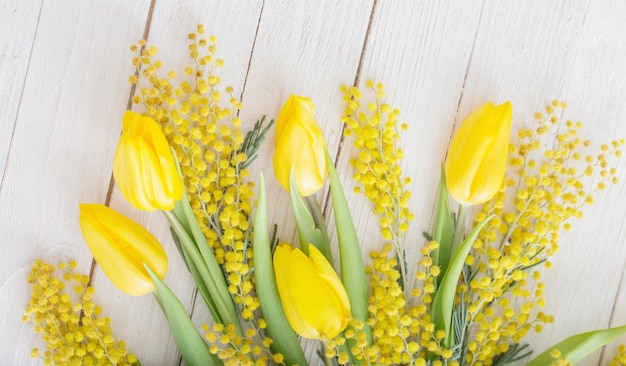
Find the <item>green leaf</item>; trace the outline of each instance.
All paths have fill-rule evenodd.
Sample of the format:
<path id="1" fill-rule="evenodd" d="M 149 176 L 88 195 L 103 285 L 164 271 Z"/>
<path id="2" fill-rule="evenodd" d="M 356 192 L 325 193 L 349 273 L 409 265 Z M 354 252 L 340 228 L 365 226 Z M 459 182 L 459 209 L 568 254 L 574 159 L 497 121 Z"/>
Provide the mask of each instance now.
<path id="1" fill-rule="evenodd" d="M 493 216 L 492 215 L 479 223 L 465 239 L 452 258 L 447 270 L 443 275 L 443 277 L 432 304 L 431 311 L 433 321 L 437 330 L 445 330 L 446 335 L 445 343 L 446 347 L 451 347 L 454 339 L 453 328 L 451 327 L 452 321 L 452 316 L 457 285 L 467 257 L 472 246 L 477 237 L 479 232 Z"/>
<path id="2" fill-rule="evenodd" d="M 247 158 L 244 162 L 240 163 L 239 168 L 244 169 L 248 167 L 258 156 L 257 154 L 261 144 L 264 140 L 266 134 L 274 123 L 273 118 L 263 129 L 263 125 L 266 117 L 264 116 L 254 124 L 253 129 L 247 132 L 245 136 L 244 141 L 237 152 L 246 154 Z"/>
<path id="3" fill-rule="evenodd" d="M 234 324 L 240 334 L 242 334 L 240 321 L 237 315 L 234 303 L 228 291 L 227 285 L 222 271 L 212 251 L 202 233 L 197 237 L 192 238 L 183 226 L 180 220 L 174 215 L 174 211 L 162 211 L 165 215 L 170 223 L 172 229 L 176 234 L 185 253 L 184 258 L 188 263 L 190 269 L 195 268 L 199 275 L 193 277 L 199 288 L 203 286 L 207 288 L 207 296 L 202 292 L 203 297 L 216 322 L 227 325 Z M 190 211 L 191 209 L 185 195 L 183 195 L 183 199 L 176 203 L 183 205 L 183 212 Z M 200 227 L 194 217 L 186 216 L 187 220 L 191 226 L 193 232 L 193 228 L 194 224 Z M 198 238 L 200 242 L 193 240 Z M 189 215 L 193 215 L 192 211 Z"/>
<path id="4" fill-rule="evenodd" d="M 296 335 L 285 315 L 276 285 L 270 241 L 268 233 L 267 204 L 264 179 L 262 175 L 259 180 L 259 189 L 257 205 L 254 221 L 253 242 L 253 255 L 255 266 L 254 272 L 257 296 L 259 300 L 261 311 L 267 325 L 266 332 L 273 341 L 271 348 L 273 352 L 280 353 L 284 356 L 286 364 L 291 365 L 297 364 L 302 365 L 308 365 Z"/>
<path id="5" fill-rule="evenodd" d="M 560 351 L 562 357 L 566 358 L 570 363 L 574 364 L 621 335 L 626 333 L 626 325 L 623 326 L 593 331 L 572 336 L 562 341 L 546 350 L 526 365 L 529 366 L 544 366 L 551 365 L 554 360 L 551 355 L 551 352 L 556 349 Z"/>
<path id="6" fill-rule="evenodd" d="M 326 258 L 332 265 L 333 261 L 332 256 L 328 240 L 318 228 L 312 215 L 307 204 L 300 195 L 293 176 L 293 169 L 290 172 L 290 191 L 289 189 L 291 203 L 293 208 L 294 216 L 302 250 L 307 256 L 309 255 L 308 246 L 310 244 L 315 246 Z"/>
<path id="7" fill-rule="evenodd" d="M 209 290 L 203 280 L 200 272 L 187 251 L 182 245 L 178 236 L 174 230 L 170 227 L 171 234 L 173 238 L 175 244 L 195 282 L 197 287 L 207 306 L 211 314 L 218 314 L 215 304 L 211 297 Z"/>
<path id="8" fill-rule="evenodd" d="M 222 271 L 204 235 L 190 206 L 186 192 L 183 192 L 183 196 L 176 204 L 172 211 L 162 211 L 170 223 L 174 241 L 190 272 L 205 302 L 215 321 L 222 324 L 234 324 L 241 335 L 241 325 L 233 302 L 231 297 Z M 183 179 L 180 167 L 175 150 L 170 148 L 175 161 L 179 176 Z"/>
<path id="9" fill-rule="evenodd" d="M 328 151 L 326 151 L 326 161 L 329 169 L 330 185 L 337 234 L 338 238 L 341 268 L 341 277 L 351 304 L 352 316 L 364 324 L 363 331 L 366 333 L 368 344 L 372 343 L 371 331 L 366 322 L 369 315 L 368 306 L 368 288 L 362 254 L 353 222 L 341 183 Z"/>
<path id="10" fill-rule="evenodd" d="M 160 306 L 169 323 L 176 342 L 186 364 L 190 366 L 220 365 L 221 363 L 216 356 L 210 353 L 203 339 L 195 328 L 184 307 L 176 296 L 153 272 L 145 263 L 144 265 L 156 286 L 155 295 Z"/>
<path id="11" fill-rule="evenodd" d="M 190 236 L 191 232 L 189 224 L 187 220 L 183 209 L 183 205 L 177 202 L 172 212 L 174 216 L 178 219 L 181 225 Z M 184 180 L 176 152 L 171 146 L 170 150 L 174 159 L 178 174 L 182 182 L 184 182 Z M 185 194 L 186 188 L 183 188 L 183 195 L 187 195 Z M 181 200 L 186 198 L 185 197 L 181 197 Z"/>
<path id="12" fill-rule="evenodd" d="M 439 186 L 439 192 L 433 237 L 433 240 L 439 243 L 439 248 L 432 254 L 433 264 L 440 266 L 440 273 L 445 273 L 449 264 L 452 253 L 452 249 L 454 236 L 454 230 L 448 203 L 448 193 L 446 184 L 444 167 L 442 163 L 441 170 L 441 176 Z M 438 284 L 440 284 L 444 276 L 438 276 Z"/>
<path id="13" fill-rule="evenodd" d="M 219 312 L 226 325 L 230 324 L 234 324 L 241 335 L 242 333 L 242 327 L 238 317 L 235 305 L 230 294 L 226 280 L 221 267 L 217 261 L 214 253 L 206 239 L 185 194 L 181 201 L 187 222 L 188 221 L 196 246 L 199 250 L 202 257 L 212 276 L 214 283 L 214 287 L 210 292 L 217 297 L 215 303 Z"/>

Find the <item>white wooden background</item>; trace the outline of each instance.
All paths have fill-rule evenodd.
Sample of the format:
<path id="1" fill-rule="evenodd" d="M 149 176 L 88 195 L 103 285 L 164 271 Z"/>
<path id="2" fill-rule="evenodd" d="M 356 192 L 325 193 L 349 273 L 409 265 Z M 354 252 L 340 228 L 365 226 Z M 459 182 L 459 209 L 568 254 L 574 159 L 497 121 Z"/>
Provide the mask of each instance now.
<path id="1" fill-rule="evenodd" d="M 171 258 L 167 280 L 200 324 L 208 315 L 201 304 L 194 308 L 194 288 L 171 242 L 165 220 L 157 213 L 149 214 L 136 211 L 124 202 L 114 185 L 109 193 L 113 154 L 121 128 L 121 117 L 128 104 L 131 89 L 126 77 L 132 73 L 130 45 L 143 37 L 158 47 L 166 69 L 180 69 L 187 59 L 186 36 L 200 23 L 219 38 L 218 54 L 227 64 L 221 71 L 223 82 L 240 92 L 244 107 L 240 117 L 249 125 L 262 115 L 276 116 L 283 101 L 292 93 L 310 96 L 314 101 L 332 154 L 342 144 L 340 118 L 342 107 L 339 84 L 362 85 L 370 77 L 387 84 L 387 100 L 402 109 L 401 119 L 410 125 L 402 140 L 406 153 L 403 169 L 413 178 L 411 207 L 415 215 L 407 245 L 413 257 L 422 243 L 421 232 L 430 228 L 440 164 L 458 121 L 483 102 L 512 100 L 515 126 L 526 125 L 536 111 L 556 97 L 569 103 L 565 117 L 585 121 L 584 136 L 600 143 L 626 134 L 626 4 L 623 0 L 439 1 L 301 1 L 45 0 L 0 0 L 0 365 L 36 365 L 40 362 L 29 358 L 30 348 L 43 345 L 30 326 L 20 322 L 30 291 L 25 279 L 35 258 L 55 262 L 76 258 L 82 271 L 89 272 L 93 262 L 78 228 L 78 202 L 103 202 L 146 225 L 163 242 Z M 620 161 L 618 173 L 623 183 L 609 188 L 563 238 L 553 268 L 544 277 L 547 287 L 547 312 L 555 314 L 556 322 L 528 339 L 537 352 L 571 334 L 626 323 L 626 164 Z M 176 365 L 180 359 L 162 313 L 151 296 L 132 298 L 115 289 L 96 266 L 93 278 L 98 301 L 111 318 L 114 331 L 146 365 Z M 271 221 L 282 223 L 291 220 L 286 195 L 274 182 L 271 164 L 272 131 L 251 176 L 264 171 L 273 203 Z M 363 196 L 348 194 L 364 248 L 378 245 L 376 223 Z M 336 160 L 347 188 L 352 185 L 347 161 L 353 152 L 350 141 L 345 142 Z M 606 365 L 617 347 L 617 342 L 588 358 L 584 365 Z M 295 238 L 292 224 L 282 224 L 279 232 L 282 239 Z M 325 202 L 327 191 L 318 197 Z"/>

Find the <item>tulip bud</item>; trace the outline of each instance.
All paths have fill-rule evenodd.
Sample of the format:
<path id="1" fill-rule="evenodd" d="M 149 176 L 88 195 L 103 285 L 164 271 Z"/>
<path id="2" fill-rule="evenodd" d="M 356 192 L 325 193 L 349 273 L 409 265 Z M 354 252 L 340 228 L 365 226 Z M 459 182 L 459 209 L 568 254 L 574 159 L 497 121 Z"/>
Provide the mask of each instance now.
<path id="1" fill-rule="evenodd" d="M 305 97 L 291 95 L 282 108 L 277 118 L 276 131 L 276 141 L 273 162 L 275 175 L 278 181 L 285 190 L 289 191 L 290 170 L 293 170 L 293 176 L 301 196 L 306 196 L 314 194 L 324 185 L 324 181 L 328 173 L 325 157 L 325 150 L 326 146 L 323 134 L 314 116 L 315 108 L 311 100 Z"/>
<path id="2" fill-rule="evenodd" d="M 276 277 L 276 285 L 288 320 L 293 329 L 300 335 L 307 338 L 322 339 L 332 339 L 346 327 L 351 317 L 351 310 L 349 300 L 345 289 L 333 268 L 315 246 L 309 245 L 309 258 L 300 249 L 293 249 L 287 244 L 280 244 L 276 249 L 274 255 L 274 269 Z"/>
<path id="3" fill-rule="evenodd" d="M 80 227 L 86 242 L 96 261 L 113 284 L 127 294 L 137 296 L 154 291 L 155 286 L 144 266 L 144 262 L 161 279 L 165 277 L 168 266 L 168 262 L 166 254 L 159 242 L 143 227 L 112 209 L 100 204 L 80 204 Z"/>
<path id="4" fill-rule="evenodd" d="M 508 101 L 503 104 L 495 106 L 490 102 L 483 105 L 470 114 L 461 125 L 449 148 L 448 154 L 445 165 L 446 182 L 449 193 L 456 201 L 462 204 L 481 204 L 491 199 L 499 189 L 504 178 L 510 138 L 510 128 L 512 117 L 512 106 Z"/>
<path id="5" fill-rule="evenodd" d="M 114 158 L 113 169 L 114 178 L 124 198 L 136 208 L 148 211 L 173 209 L 176 202 L 181 199 L 183 191 L 183 185 L 177 170 L 176 164 L 168 143 L 159 126 L 152 118 L 140 115 L 131 111 L 126 111 L 123 117 L 123 129 Z"/>

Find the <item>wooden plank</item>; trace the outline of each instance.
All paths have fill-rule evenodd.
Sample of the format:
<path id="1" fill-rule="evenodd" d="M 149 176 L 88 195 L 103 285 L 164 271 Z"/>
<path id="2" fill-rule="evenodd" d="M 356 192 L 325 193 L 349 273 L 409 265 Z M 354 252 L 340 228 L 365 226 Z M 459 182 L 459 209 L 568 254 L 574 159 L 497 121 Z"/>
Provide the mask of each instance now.
<path id="1" fill-rule="evenodd" d="M 31 347 L 42 347 L 41 335 L 33 333 L 32 326 L 21 324 L 20 320 L 31 292 L 25 278 L 34 259 L 41 258 L 54 263 L 72 258 L 77 260 L 81 272 L 88 274 L 92 259 L 81 236 L 78 224 L 78 202 L 103 202 L 109 185 L 112 154 L 120 127 L 112 122 L 111 111 L 122 111 L 127 101 L 129 88 L 124 78 L 114 78 L 110 76 L 130 74 L 130 65 L 123 56 L 128 45 L 143 28 L 149 3 L 145 1 L 132 3 L 67 1 L 44 4 L 41 13 L 10 152 L 0 196 L 0 235 L 3 239 L 3 254 L 0 260 L 0 296 L 4 299 L 0 319 L 1 329 L 9 329 L 2 338 L 0 354 L 4 363 L 19 365 L 40 364 L 40 360 L 30 358 Z M 17 100 L 12 100 L 10 110 L 17 111 Z M 25 32 L 32 35 L 31 28 Z M 31 6 L 31 11 L 39 11 Z"/>
<path id="2" fill-rule="evenodd" d="M 523 5 L 489 0 L 480 3 L 366 2 L 357 7 L 327 1 L 316 3 L 167 1 L 155 2 L 148 40 L 159 48 L 165 70 L 178 69 L 187 63 L 186 36 L 199 23 L 205 23 L 208 34 L 218 35 L 218 54 L 227 64 L 221 72 L 223 82 L 242 94 L 244 110 L 240 113 L 247 127 L 264 114 L 274 118 L 290 93 L 312 96 L 332 155 L 339 153 L 337 160 L 365 253 L 381 244 L 377 223 L 364 196 L 353 194 L 352 168 L 347 163 L 353 152 L 351 139 L 342 140 L 340 117 L 343 107 L 338 86 L 356 81 L 361 88 L 370 77 L 386 84 L 387 100 L 402 110 L 400 118 L 410 126 L 400 142 L 405 150 L 404 171 L 413 178 L 411 208 L 415 214 L 406 244 L 413 262 L 424 241 L 420 232 L 431 229 L 439 167 L 454 129 L 471 110 L 489 99 L 499 102 L 509 99 L 514 103 L 515 126 L 529 125 L 533 112 L 554 98 L 564 98 L 570 105 L 564 116 L 587 123 L 580 135 L 598 144 L 626 133 L 623 117 L 626 47 L 623 34 L 626 6 L 620 0 L 557 2 L 531 1 Z M 30 291 L 24 281 L 33 259 L 40 257 L 54 262 L 76 257 L 81 271 L 89 271 L 91 260 L 77 225 L 77 202 L 105 202 L 110 176 L 111 163 L 130 89 L 125 76 L 132 74 L 128 46 L 141 37 L 150 7 L 150 1 L 91 3 L 72 1 L 44 5 L 38 26 L 39 1 L 2 4 L 0 14 L 0 83 L 6 87 L 0 90 L 0 173 L 6 171 L 0 189 L 0 237 L 6 238 L 0 265 L 0 294 L 4 299 L 0 325 L 7 335 L 0 338 L 0 359 L 11 364 L 39 364 L 27 356 L 32 347 L 41 345 L 40 338 L 19 321 Z M 622 183 L 600 194 L 594 206 L 586 208 L 583 221 L 573 221 L 573 231 L 563 234 L 561 249 L 543 279 L 547 286 L 545 311 L 556 315 L 556 323 L 528 338 L 537 352 L 569 335 L 592 329 L 626 323 L 626 247 L 626 216 L 621 204 L 626 198 L 626 162 L 617 164 Z M 97 289 L 95 299 L 112 319 L 113 330 L 145 364 L 179 364 L 179 355 L 161 311 L 151 297 L 133 298 L 122 293 L 96 268 L 93 282 Z M 159 213 L 142 213 L 130 207 L 114 188 L 110 205 L 148 227 L 163 243 L 171 260 L 167 281 L 193 315 L 196 324 L 206 323 L 209 316 L 171 242 L 166 222 Z M 295 241 L 295 230 L 287 195 L 273 179 L 272 158 L 274 135 L 271 131 L 250 176 L 254 181 L 263 171 L 273 205 L 270 220 L 280 224 L 279 236 L 286 241 Z M 608 364 L 618 343 L 594 355 L 581 365 Z M 308 358 L 314 359 L 315 343 L 305 342 Z M 333 220 L 328 223 L 334 240 Z M 317 196 L 324 201 L 326 191 Z"/>
<path id="3" fill-rule="evenodd" d="M 404 2 L 378 2 L 369 34 L 358 83 L 365 97 L 372 98 L 372 93 L 364 87 L 369 78 L 386 85 L 386 100 L 401 111 L 399 121 L 408 123 L 408 130 L 402 133 L 400 145 L 404 150 L 405 157 L 402 162 L 403 172 L 413 180 L 407 188 L 412 194 L 410 208 L 416 219 L 411 223 L 405 244 L 409 266 L 409 285 L 413 282 L 418 252 L 425 240 L 422 235 L 422 231 L 430 231 L 439 178 L 440 163 L 444 158 L 462 88 L 474 37 L 479 22 L 480 6 L 474 3 L 456 4 L 452 5 L 445 2 L 413 2 L 410 7 Z M 336 164 L 343 179 L 366 261 L 370 250 L 380 250 L 384 242 L 381 236 L 378 220 L 373 214 L 370 202 L 361 194 L 355 194 L 351 191 L 355 184 L 352 178 L 354 170 L 348 163 L 355 154 L 353 137 L 345 138 L 343 148 Z"/>
<path id="4" fill-rule="evenodd" d="M 205 24 L 205 36 L 218 36 L 217 55 L 224 60 L 226 66 L 217 72 L 222 78 L 222 89 L 231 84 L 235 90 L 242 91 L 262 3 L 258 1 L 237 4 L 217 1 L 157 1 L 149 25 L 148 44 L 156 46 L 160 51 L 155 58 L 163 62 L 163 73 L 174 69 L 178 75 L 183 75 L 184 67 L 192 65 L 188 55 L 188 34 L 196 31 L 197 24 Z M 109 297 L 100 299 L 111 310 L 119 337 L 126 340 L 129 348 L 135 352 L 144 365 L 171 365 L 178 364 L 180 356 L 166 320 L 152 295 L 137 298 L 125 295 L 115 288 L 98 268 L 93 279 L 94 285 Z M 139 222 L 158 238 L 165 248 L 169 259 L 169 270 L 165 281 L 188 309 L 199 329 L 201 324 L 210 322 L 211 317 L 201 297 L 196 298 L 195 285 L 172 241 L 168 223 L 160 212 L 148 213 L 138 211 L 125 202 L 118 189 L 114 187 L 110 206 Z M 115 111 L 114 124 L 120 128 L 123 109 Z M 132 54 L 124 51 L 118 56 L 130 65 Z M 122 81 L 126 81 L 126 73 L 114 76 Z M 142 33 L 138 32 L 133 35 L 133 42 L 140 38 Z M 143 107 L 133 106 L 134 110 L 141 112 Z"/>
<path id="5" fill-rule="evenodd" d="M 626 269 L 622 266 L 622 276 L 619 282 L 620 286 L 612 309 L 609 327 L 620 326 L 626 324 L 626 313 L 624 310 L 626 307 Z M 608 364 L 616 355 L 620 345 L 626 344 L 626 337 L 620 337 L 620 338 L 612 342 L 602 350 L 599 364 Z M 625 234 L 623 229 L 625 226 L 624 220 L 621 220 L 620 224 L 619 237 L 614 243 L 623 243 Z M 608 252 L 607 257 L 615 256 L 616 257 L 620 254 L 615 254 L 615 252 Z M 612 279 L 620 273 L 613 272 L 609 274 Z M 593 326 L 598 327 L 597 323 L 592 325 Z M 607 225 L 604 222 L 603 227 Z"/>
<path id="6" fill-rule="evenodd" d="M 606 113 L 606 98 L 623 89 L 624 74 L 615 75 L 623 58 L 623 51 L 613 51 L 612 55 L 596 52 L 595 46 L 598 35 L 605 35 L 606 17 L 620 19 L 624 12 L 616 12 L 617 6 L 597 5 L 595 15 L 589 14 L 587 1 L 556 3 L 534 2 L 523 8 L 507 3 L 487 1 L 484 7 L 459 110 L 459 116 L 467 115 L 471 110 L 486 100 L 502 101 L 511 100 L 514 106 L 514 124 L 528 126 L 534 112 L 555 98 L 565 98 L 570 105 L 563 118 L 590 120 L 588 127 L 580 135 L 598 142 L 606 141 L 623 134 L 618 116 Z M 602 193 L 594 206 L 587 208 L 584 221 L 572 222 L 575 228 L 561 237 L 561 250 L 553 260 L 553 269 L 545 272 L 542 282 L 546 283 L 546 312 L 556 316 L 556 324 L 545 326 L 542 333 L 526 338 L 536 353 L 570 335 L 607 326 L 624 261 L 624 251 L 613 238 L 622 237 L 623 233 L 609 230 L 603 233 L 590 229 L 601 224 L 607 227 L 619 227 L 624 215 L 615 216 L 616 209 L 611 209 L 610 201 L 620 202 L 624 191 L 618 187 Z M 606 51 L 624 47 L 621 39 L 604 36 Z M 598 365 L 599 352 L 580 364 L 585 365 Z M 589 63 L 607 64 L 607 69 L 585 69 Z M 603 248 L 588 245 L 590 241 L 606 244 Z M 554 142 L 548 139 L 543 141 L 548 147 Z"/>
<path id="7" fill-rule="evenodd" d="M 418 47 L 404 46 L 406 40 L 397 36 L 381 43 L 378 59 L 369 60 L 370 44 L 375 44 L 374 39 L 369 40 L 361 73 L 360 85 L 372 75 L 387 84 L 387 97 L 401 108 L 402 121 L 408 121 L 409 131 L 402 136 L 410 145 L 405 149 L 410 161 L 409 167 L 403 167 L 414 180 L 412 206 L 417 218 L 412 225 L 413 235 L 409 234 L 410 238 L 421 238 L 421 231 L 430 229 L 432 214 L 422 215 L 425 207 L 433 207 L 436 188 L 437 174 L 423 172 L 438 172 L 438 161 L 445 157 L 445 150 L 455 118 L 459 122 L 475 107 L 487 100 L 503 101 L 510 98 L 515 104 L 516 124 L 530 119 L 534 110 L 541 107 L 553 98 L 566 94 L 571 82 L 571 75 L 575 67 L 573 59 L 591 57 L 576 54 L 577 36 L 582 27 L 587 3 L 581 2 L 566 4 L 535 4 L 523 9 L 511 4 L 487 2 L 481 12 L 479 8 L 457 9 L 461 15 L 445 17 L 450 24 L 458 25 L 458 30 L 436 28 L 449 24 L 433 21 L 440 9 L 420 9 L 419 13 L 428 18 L 414 21 L 427 29 L 429 35 L 457 36 L 456 43 L 446 39 L 432 47 L 432 40 L 422 40 Z M 354 212 L 361 213 L 355 220 L 359 228 L 372 228 L 360 233 L 362 240 L 377 236 L 376 220 L 364 217 L 368 204 L 354 203 L 358 198 L 350 198 Z M 370 38 L 380 35 L 377 25 L 378 14 L 391 5 L 380 1 L 375 14 Z M 398 13 L 391 16 L 381 16 L 381 23 L 388 21 L 398 28 L 407 27 Z M 402 69 L 412 67 L 424 59 L 428 60 L 435 70 L 428 70 L 428 64 L 415 67 L 419 73 L 418 77 Z M 407 29 L 397 32 L 406 34 L 413 42 L 420 42 L 421 32 L 413 33 Z M 530 337 L 537 351 L 550 343 L 544 339 L 537 339 Z M 346 157 L 340 157 L 338 162 L 339 170 L 349 171 Z M 432 82 L 413 83 L 421 74 L 423 78 L 434 76 Z M 615 281 L 610 292 L 598 290 L 598 295 L 615 293 Z M 574 313 L 564 322 L 568 324 L 576 323 Z M 461 91 L 464 92 L 457 112 L 455 105 Z M 463 74 L 463 60 L 469 63 L 467 75 Z M 478 20 L 480 20 L 475 40 L 471 39 Z M 402 7 L 401 14 L 411 14 L 410 10 Z M 624 60 L 620 53 L 610 60 Z M 413 49 L 413 53 L 405 55 L 403 49 Z M 624 79 L 620 75 L 614 78 L 618 84 Z M 614 130 L 615 124 L 607 123 L 607 129 Z M 374 72 L 368 71 L 368 63 L 374 65 Z M 432 50 L 444 53 L 433 57 Z M 564 294 L 555 290 L 554 298 Z M 606 70 L 620 70 L 615 65 Z M 589 52 L 597 57 L 606 54 Z M 623 47 L 614 46 L 618 54 Z M 612 302 L 612 298 L 606 300 L 608 306 Z M 623 256 L 617 255 L 618 264 Z M 400 44 L 393 49 L 393 42 Z M 532 87 L 525 86 L 532 80 Z M 601 5 L 602 11 L 610 11 Z M 416 248 L 422 242 L 417 239 Z M 414 19 L 418 16 L 405 15 Z M 583 254 L 579 261 L 585 261 Z M 448 48 L 441 44 L 451 44 Z"/>
<path id="8" fill-rule="evenodd" d="M 41 0 L 23 1 L 14 0 L 5 2 L 0 9 L 0 34 L 4 35 L 0 39 L 0 85 L 4 86 L 0 90 L 0 116 L 0 188 L 4 172 L 7 158 L 18 112 L 18 107 L 24 85 L 24 80 L 28 66 L 41 6 Z M 14 32 L 18 27 L 21 32 Z"/>
<path id="9" fill-rule="evenodd" d="M 616 162 L 620 183 L 598 193 L 595 205 L 585 208 L 583 219 L 572 222 L 573 230 L 563 235 L 561 248 L 553 262 L 553 269 L 546 273 L 548 311 L 555 314 L 555 323 L 547 329 L 536 342 L 537 347 L 555 342 L 571 334 L 607 327 L 626 324 L 626 283 L 623 278 L 626 261 L 625 233 L 626 215 L 623 204 L 626 199 L 626 163 L 623 158 Z M 591 140 L 599 154 L 598 145 L 626 135 L 623 106 L 626 102 L 626 70 L 622 67 L 626 56 L 626 41 L 622 36 L 626 11 L 626 4 L 620 1 L 596 2 L 591 1 L 584 14 L 584 23 L 579 35 L 580 39 L 572 54 L 572 66 L 568 88 L 564 92 L 564 97 L 568 102 L 567 118 L 583 122 L 584 126 L 580 136 Z M 597 352 L 580 364 L 582 365 L 607 365 L 614 355 L 619 343 L 626 343 L 625 336 L 607 346 L 603 353 Z"/>
<path id="10" fill-rule="evenodd" d="M 271 2 L 264 4 L 243 98 L 244 107 L 241 116 L 245 123 L 251 123 L 265 114 L 270 119 L 277 116 L 283 104 L 291 94 L 309 96 L 316 105 L 316 116 L 325 134 L 328 148 L 332 156 L 336 154 L 341 136 L 340 113 L 342 109 L 339 84 L 352 82 L 357 69 L 368 24 L 372 2 L 361 2 L 357 8 L 348 2 L 321 1 L 317 2 Z M 272 203 L 268 209 L 269 224 L 277 223 L 280 240 L 297 245 L 297 237 L 288 195 L 278 184 L 274 176 L 272 162 L 275 134 L 272 128 L 259 153 L 259 157 L 251 169 L 250 178 L 255 181 L 262 172 L 265 177 L 268 197 Z M 315 354 L 318 343 L 304 340 L 306 357 L 312 360 L 318 358 Z M 317 199 L 325 196 L 326 192 L 320 192 Z"/>
<path id="11" fill-rule="evenodd" d="M 370 15 L 371 2 L 362 2 L 359 7 L 330 1 L 301 3 L 289 3 L 267 2 L 264 7 L 243 100 L 242 118 L 249 123 L 265 115 L 271 119 L 277 116 L 283 104 L 291 94 L 309 96 L 316 105 L 316 117 L 324 132 L 329 151 L 333 157 L 338 149 L 341 136 L 340 112 L 342 107 L 339 85 L 352 82 L 356 72 Z M 256 180 L 261 172 L 265 175 L 268 197 L 274 202 L 269 209 L 269 222 L 279 224 L 279 236 L 283 241 L 295 243 L 295 227 L 288 195 L 278 184 L 274 176 L 272 162 L 275 136 L 271 130 L 249 175 Z M 318 194 L 318 198 L 325 196 L 324 192 Z"/>

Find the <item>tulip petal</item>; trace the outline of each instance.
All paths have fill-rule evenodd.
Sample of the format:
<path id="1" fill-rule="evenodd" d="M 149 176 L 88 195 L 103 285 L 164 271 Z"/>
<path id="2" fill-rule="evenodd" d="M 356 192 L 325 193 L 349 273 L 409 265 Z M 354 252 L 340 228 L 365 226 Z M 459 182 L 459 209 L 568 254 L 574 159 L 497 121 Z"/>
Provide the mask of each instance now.
<path id="1" fill-rule="evenodd" d="M 150 202 L 151 206 L 155 207 L 159 206 L 164 210 L 169 210 L 174 207 L 175 201 L 170 197 L 166 182 L 161 167 L 160 159 L 149 145 L 143 140 L 138 140 L 138 151 L 140 152 L 141 166 L 140 165 L 142 181 L 140 182 L 143 186 L 143 190 L 146 194 L 147 198 Z"/>
<path id="2" fill-rule="evenodd" d="M 295 331 L 302 336 L 309 338 L 319 338 L 319 333 L 307 322 L 301 317 L 295 304 L 291 291 L 292 287 L 291 278 L 290 267 L 292 263 L 291 258 L 292 250 L 290 246 L 286 244 L 280 244 L 275 250 L 273 262 L 276 279 L 276 283 L 286 316 L 290 324 Z"/>
<path id="3" fill-rule="evenodd" d="M 104 272 L 113 284 L 125 293 L 136 296 L 145 294 L 150 292 L 154 289 L 154 285 L 147 275 L 137 265 L 136 261 L 126 256 L 119 247 L 111 246 L 110 243 L 115 240 L 107 234 L 106 230 L 98 223 L 90 220 L 85 220 L 81 214 L 80 225 L 85 236 L 86 242 L 92 254 Z M 108 258 L 116 258 L 112 261 Z"/>
<path id="4" fill-rule="evenodd" d="M 350 302 L 346 291 L 342 283 L 334 269 L 328 261 L 316 247 L 311 246 L 309 255 L 318 276 L 324 283 L 328 289 L 329 297 L 333 297 L 334 310 L 339 314 L 339 329 L 335 329 L 329 330 L 330 334 L 327 335 L 331 339 L 347 326 L 350 318 L 351 318 L 351 311 Z"/>
<path id="5" fill-rule="evenodd" d="M 149 117 L 143 116 L 131 111 L 126 111 L 123 118 L 123 129 L 114 159 L 113 172 L 115 180 L 123 196 L 135 207 L 143 210 L 152 211 L 157 209 L 170 210 L 174 207 L 176 201 L 180 200 L 182 196 L 183 186 L 171 151 L 158 123 Z"/>
<path id="6" fill-rule="evenodd" d="M 173 201 L 179 201 L 182 197 L 183 189 L 182 180 L 171 178 L 174 177 L 179 177 L 178 169 L 177 169 L 173 153 L 166 139 L 161 130 L 160 126 L 155 122 L 151 120 L 150 127 L 150 137 L 154 151 L 159 159 L 159 164 L 162 176 L 171 179 L 164 179 L 164 191 L 167 192 Z"/>
<path id="7" fill-rule="evenodd" d="M 254 277 L 256 282 L 255 290 L 258 298 L 262 315 L 267 324 L 266 333 L 273 341 L 270 349 L 275 353 L 281 353 L 284 357 L 285 364 L 290 365 L 298 364 L 306 365 L 307 363 L 297 337 L 286 316 L 277 287 L 276 278 L 273 267 L 268 229 L 267 210 L 267 202 L 264 179 L 261 173 L 259 181 L 257 207 L 255 212 L 253 238 Z"/>
<path id="8" fill-rule="evenodd" d="M 343 328 L 345 316 L 345 309 L 337 295 L 329 285 L 317 275 L 317 271 L 312 262 L 301 250 L 297 249 L 292 252 L 290 270 L 290 285 L 292 299 L 300 317 L 304 319 L 318 333 L 320 337 L 331 339 L 339 333 Z M 310 246 L 310 252 L 316 252 L 321 255 L 314 246 Z"/>
<path id="9" fill-rule="evenodd" d="M 495 195 L 502 181 L 507 160 L 512 108 L 509 102 L 495 107 L 490 101 L 472 112 L 463 122 L 449 148 L 445 166 L 446 176 L 446 181 L 450 195 L 459 202 L 465 204 L 477 204 L 485 202 Z"/>
<path id="10" fill-rule="evenodd" d="M 146 199 L 143 194 L 143 189 L 136 189 L 138 181 L 140 181 L 140 162 L 137 155 L 132 151 L 136 151 L 135 145 L 132 140 L 128 135 L 122 134 L 115 154 L 113 166 L 113 175 L 119 189 L 125 199 L 139 209 L 153 211 L 154 209 Z"/>
<path id="11" fill-rule="evenodd" d="M 316 193 L 324 184 L 324 179 L 328 173 L 324 155 L 325 145 L 323 134 L 314 116 L 314 105 L 309 98 L 292 95 L 285 103 L 278 115 L 276 126 L 276 143 L 273 161 L 275 173 L 278 181 L 285 190 L 289 190 L 289 174 L 292 169 L 299 192 L 303 197 Z"/>
<path id="12" fill-rule="evenodd" d="M 154 285 L 143 265 L 144 262 L 151 267 L 160 278 L 164 278 L 167 271 L 167 257 L 164 250 L 156 239 L 140 225 L 111 209 L 105 206 L 97 204 L 80 204 L 80 225 L 86 242 L 98 264 L 113 283 L 123 291 L 131 295 L 142 295 L 154 290 Z"/>
<path id="13" fill-rule="evenodd" d="M 309 258 L 299 249 L 292 249 L 289 245 L 281 244 L 276 250 L 274 257 L 274 263 L 277 286 L 287 319 L 294 330 L 302 336 L 309 338 L 321 338 L 332 339 L 347 326 L 350 316 L 348 299 L 339 279 L 323 255 L 312 245 L 309 250 L 316 259 Z"/>
<path id="14" fill-rule="evenodd" d="M 505 174 L 506 166 L 506 161 L 508 154 L 508 150 L 512 107 L 508 102 L 495 108 L 491 120 L 492 124 L 486 127 L 494 132 L 493 137 L 488 148 L 489 154 L 485 154 L 478 168 L 471 185 L 471 191 L 476 193 L 474 200 L 478 203 L 486 202 L 492 197 L 491 192 L 495 192 L 499 189 Z M 501 123 L 493 123 L 499 121 Z"/>
<path id="15" fill-rule="evenodd" d="M 344 317 L 349 317 L 351 312 L 349 299 L 342 283 L 334 269 L 321 252 L 315 247 L 311 247 L 309 250 L 309 257 L 317 273 L 317 276 L 324 281 L 326 285 L 330 288 L 331 292 L 337 297 L 338 303 L 343 307 Z"/>

